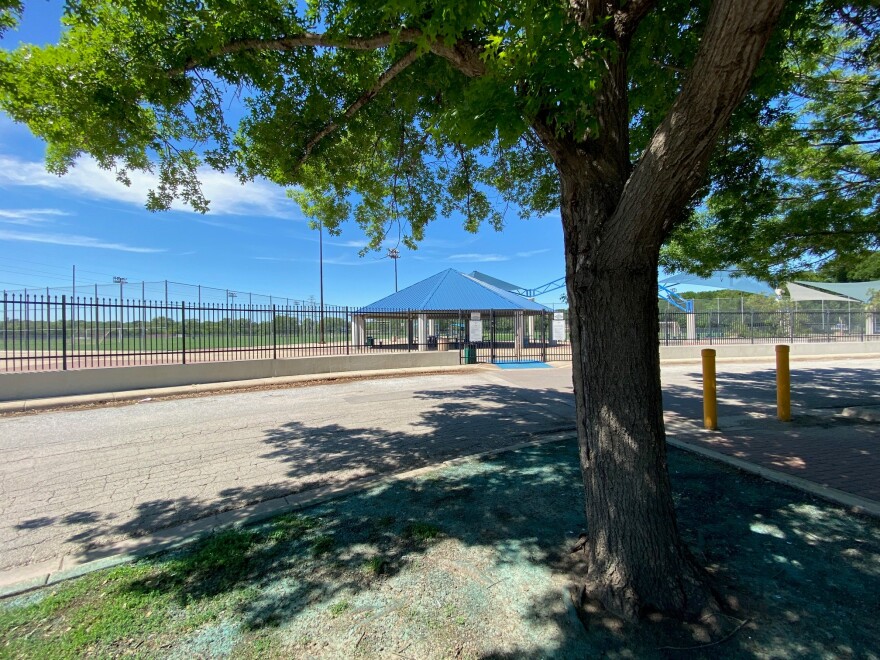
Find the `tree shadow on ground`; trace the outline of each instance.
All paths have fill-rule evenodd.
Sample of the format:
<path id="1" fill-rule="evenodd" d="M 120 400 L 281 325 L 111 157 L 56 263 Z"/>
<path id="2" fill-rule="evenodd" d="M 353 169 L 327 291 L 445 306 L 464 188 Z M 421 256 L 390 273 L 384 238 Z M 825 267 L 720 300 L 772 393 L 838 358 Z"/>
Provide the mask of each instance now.
<path id="1" fill-rule="evenodd" d="M 21 530 L 61 525 L 74 531 L 66 540 L 76 548 L 80 562 L 102 559 L 106 554 L 103 548 L 109 541 L 144 537 L 166 529 L 263 502 L 325 487 L 339 487 L 352 482 L 423 467 L 465 455 L 494 450 L 541 436 L 574 429 L 574 413 L 570 394 L 550 389 L 535 390 L 497 385 L 464 387 L 453 393 L 446 390 L 417 392 L 413 395 L 430 404 L 429 409 L 417 419 L 399 421 L 397 431 L 381 427 L 359 428 L 340 423 L 311 427 L 295 421 L 265 431 L 266 452 L 256 457 L 284 464 L 287 478 L 247 487 L 232 487 L 220 490 L 210 502 L 188 495 L 139 502 L 136 507 L 138 513 L 124 521 L 98 512 L 82 511 L 60 517 L 48 516 L 23 521 L 16 527 Z M 331 401 L 327 404 L 339 407 L 339 418 L 345 418 L 345 401 Z M 129 548 L 136 553 L 140 548 L 134 542 Z M 380 401 L 377 405 L 394 405 Z"/>
<path id="2" fill-rule="evenodd" d="M 702 417 L 702 390 L 685 385 L 670 385 L 664 388 L 664 397 L 668 435 L 769 468 L 871 499 L 880 499 L 880 449 L 877 422 L 839 415 L 847 407 L 880 406 L 880 375 L 874 369 L 796 369 L 792 373 L 793 416 L 791 422 L 783 423 L 776 419 L 776 395 L 775 370 L 719 374 L 718 389 L 719 433 L 695 432 Z M 698 380 L 699 374 L 688 374 Z"/>
<path id="3" fill-rule="evenodd" d="M 841 368 L 837 367 L 819 368 L 800 368 L 796 362 L 791 362 L 791 395 L 793 405 L 805 409 L 826 409 L 837 412 L 848 406 L 880 406 L 880 373 L 877 369 Z M 776 402 L 776 368 L 755 369 L 745 373 L 726 371 L 723 362 L 717 365 L 717 391 L 720 416 L 750 412 L 774 413 Z M 702 418 L 702 375 L 698 370 L 687 374 L 695 382 L 693 387 L 678 385 L 664 386 L 664 405 L 666 412 L 698 419 Z"/>
<path id="4" fill-rule="evenodd" d="M 220 608 L 214 616 L 244 644 L 269 630 L 287 654 L 428 657 L 460 654 L 487 657 L 661 657 L 678 652 L 665 647 L 691 647 L 716 641 L 705 626 L 630 626 L 600 611 L 586 616 L 586 631 L 566 604 L 567 587 L 577 580 L 578 557 L 568 550 L 585 526 L 576 444 L 572 439 L 474 460 L 398 480 L 256 526 L 216 534 L 195 547 L 149 561 L 146 574 L 120 578 L 119 591 L 123 597 L 162 598 L 180 611 Z M 710 569 L 746 624 L 720 646 L 691 650 L 692 656 L 758 655 L 770 649 L 779 656 L 867 656 L 876 641 L 876 612 L 880 606 L 880 536 L 877 525 L 797 492 L 673 450 L 669 459 L 681 530 L 696 556 Z M 477 452 L 531 438 L 571 414 L 570 397 L 551 390 L 522 392 L 499 386 L 473 386 L 455 394 L 420 392 L 436 404 L 402 430 L 291 423 L 265 430 L 266 455 L 286 464 L 292 477 L 324 471 L 309 487 L 341 477 L 385 474 L 435 463 L 468 448 Z M 138 518 L 95 526 L 96 534 L 127 533 L 181 518 L 195 520 L 217 509 L 180 497 L 159 503 L 145 503 Z M 227 491 L 223 507 L 260 500 L 260 488 Z M 190 633 L 167 642 L 182 653 L 195 649 Z"/>

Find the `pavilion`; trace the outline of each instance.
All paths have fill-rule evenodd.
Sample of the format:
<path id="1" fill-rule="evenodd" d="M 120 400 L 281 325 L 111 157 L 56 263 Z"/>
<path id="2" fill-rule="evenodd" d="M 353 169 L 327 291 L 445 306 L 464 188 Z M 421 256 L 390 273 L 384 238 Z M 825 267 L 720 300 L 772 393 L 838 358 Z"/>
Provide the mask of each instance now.
<path id="1" fill-rule="evenodd" d="M 453 269 L 448 269 L 354 311 L 352 321 L 352 344 L 357 345 L 375 345 L 408 346 L 417 345 L 419 350 L 458 348 L 462 342 L 481 343 L 488 333 L 502 332 L 510 339 L 514 353 L 519 354 L 526 343 L 535 336 L 535 320 L 552 311 L 547 307 L 506 289 L 476 277 L 477 273 L 468 275 Z M 509 284 L 496 280 L 501 285 Z"/>

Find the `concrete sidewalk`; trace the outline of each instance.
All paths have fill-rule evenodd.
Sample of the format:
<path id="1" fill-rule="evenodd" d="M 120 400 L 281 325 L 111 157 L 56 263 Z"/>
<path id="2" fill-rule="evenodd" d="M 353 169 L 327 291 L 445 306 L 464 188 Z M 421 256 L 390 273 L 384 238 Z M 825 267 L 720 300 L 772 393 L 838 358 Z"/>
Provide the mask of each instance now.
<path id="1" fill-rule="evenodd" d="M 131 555 L 166 547 L 221 526 L 267 516 L 307 502 L 375 484 L 379 480 L 476 453 L 501 451 L 513 444 L 552 440 L 574 442 L 574 417 L 570 367 L 566 364 L 552 369 L 513 371 L 486 368 L 376 380 L 356 380 L 288 389 L 262 389 L 182 400 L 152 401 L 130 406 L 51 412 L 0 419 L 0 592 L 12 585 L 37 585 Z M 720 432 L 702 431 L 699 367 L 693 364 L 665 365 L 662 371 L 669 443 L 705 453 L 853 507 L 880 515 L 880 423 L 843 415 L 843 411 L 880 405 L 880 359 L 802 362 L 793 367 L 795 421 L 787 425 L 774 421 L 773 367 L 765 363 L 719 365 Z"/>

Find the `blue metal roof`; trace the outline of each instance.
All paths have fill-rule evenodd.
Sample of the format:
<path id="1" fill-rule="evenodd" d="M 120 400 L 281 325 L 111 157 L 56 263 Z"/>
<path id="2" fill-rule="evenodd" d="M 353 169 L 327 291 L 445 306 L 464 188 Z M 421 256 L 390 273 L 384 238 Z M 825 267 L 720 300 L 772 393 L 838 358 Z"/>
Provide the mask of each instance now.
<path id="1" fill-rule="evenodd" d="M 468 276 L 501 289 L 512 292 L 522 289 L 523 287 L 501 280 L 475 270 L 468 274 Z"/>
<path id="2" fill-rule="evenodd" d="M 484 310 L 512 310 L 551 311 L 547 307 L 516 294 L 501 289 L 452 269 L 448 269 L 357 310 L 357 314 L 376 313 L 386 311 L 425 311 Z"/>

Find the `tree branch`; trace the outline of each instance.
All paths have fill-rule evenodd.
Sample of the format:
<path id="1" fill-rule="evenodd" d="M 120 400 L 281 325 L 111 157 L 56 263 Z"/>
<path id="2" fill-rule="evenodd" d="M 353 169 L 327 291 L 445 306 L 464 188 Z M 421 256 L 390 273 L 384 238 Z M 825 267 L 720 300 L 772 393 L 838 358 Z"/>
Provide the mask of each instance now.
<path id="1" fill-rule="evenodd" d="M 338 129 L 342 122 L 351 118 L 365 105 L 371 101 L 384 87 L 419 58 L 421 54 L 417 49 L 413 49 L 390 66 L 379 78 L 374 86 L 365 92 L 343 112 L 339 118 L 331 121 L 306 144 L 305 151 L 300 164 L 307 158 L 320 141 Z"/>
<path id="2" fill-rule="evenodd" d="M 617 10 L 614 14 L 614 27 L 615 33 L 619 41 L 626 42 L 630 39 L 641 21 L 657 3 L 657 0 L 631 0 L 625 3 L 624 8 Z"/>
<path id="3" fill-rule="evenodd" d="M 876 236 L 879 232 L 876 230 L 855 230 L 835 229 L 833 230 L 822 230 L 803 232 L 794 232 L 785 234 L 785 238 L 789 239 L 796 238 L 804 238 L 824 236 L 837 236 L 841 235 L 854 236 Z"/>
<path id="4" fill-rule="evenodd" d="M 858 140 L 840 141 L 819 143 L 815 143 L 810 146 L 819 147 L 840 147 L 856 145 L 863 145 L 876 144 L 880 143 L 880 139 L 867 139 L 865 140 Z"/>
<path id="5" fill-rule="evenodd" d="M 370 37 L 330 37 L 325 34 L 307 32 L 299 35 L 274 39 L 247 39 L 232 41 L 199 57 L 189 58 L 181 69 L 173 69 L 171 74 L 179 74 L 202 67 L 206 61 L 222 56 L 244 52 L 287 51 L 302 47 L 323 48 L 336 48 L 369 51 L 386 47 L 394 43 L 415 43 L 424 37 L 419 29 L 405 29 L 398 32 L 381 33 Z M 479 57 L 480 49 L 462 40 L 451 46 L 438 41 L 429 44 L 429 50 L 436 55 L 448 61 L 456 68 L 469 77 L 479 77 L 486 73 L 485 63 Z"/>
<path id="6" fill-rule="evenodd" d="M 687 206 L 702 180 L 717 138 L 746 92 L 752 75 L 760 59 L 784 4 L 784 0 L 755 0 L 746 10 L 739 0 L 716 0 L 713 4 L 695 61 L 682 90 L 651 139 L 626 183 L 618 205 L 608 225 L 611 239 L 634 240 L 647 246 L 658 245 L 680 219 L 678 213 Z"/>

